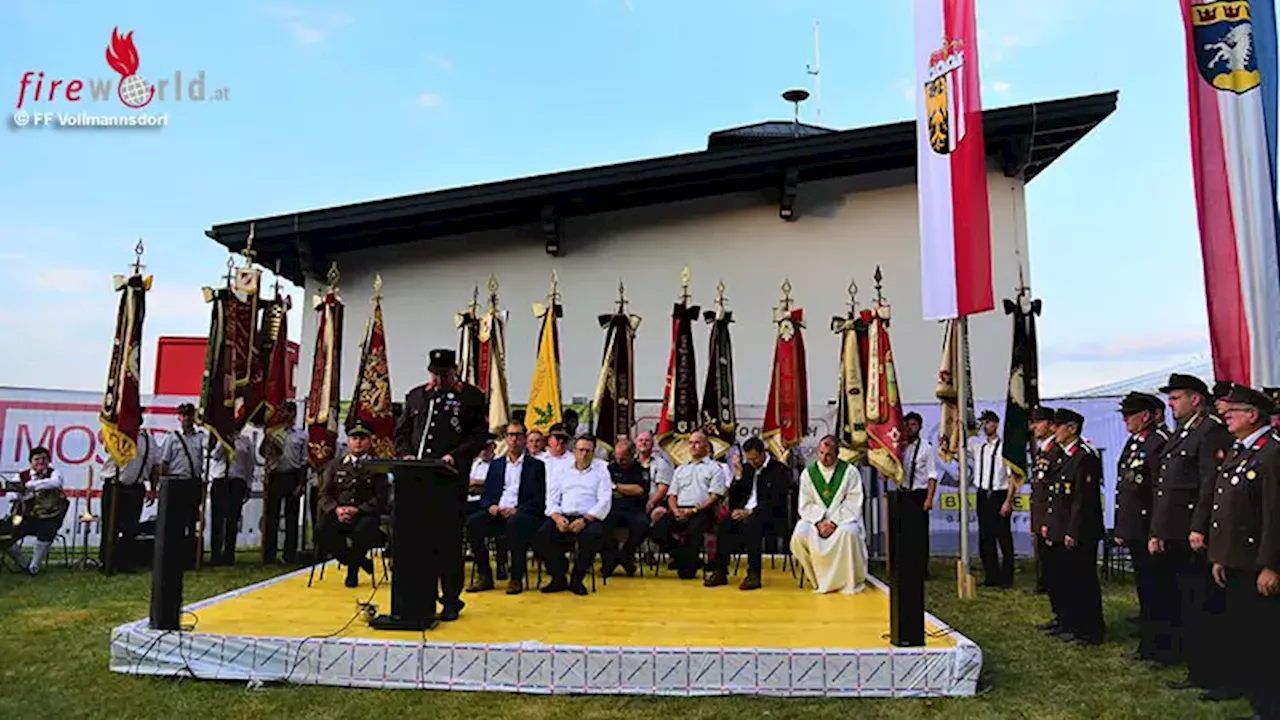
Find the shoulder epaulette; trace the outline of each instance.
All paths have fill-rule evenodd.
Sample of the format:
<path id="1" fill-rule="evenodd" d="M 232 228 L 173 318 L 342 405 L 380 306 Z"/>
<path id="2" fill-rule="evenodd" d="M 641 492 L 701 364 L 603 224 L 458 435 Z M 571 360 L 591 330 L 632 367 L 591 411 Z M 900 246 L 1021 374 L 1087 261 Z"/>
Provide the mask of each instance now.
<path id="1" fill-rule="evenodd" d="M 1168 432 L 1162 427 L 1157 427 L 1154 432 L 1158 435 L 1161 439 L 1168 440 L 1170 436 Z"/>

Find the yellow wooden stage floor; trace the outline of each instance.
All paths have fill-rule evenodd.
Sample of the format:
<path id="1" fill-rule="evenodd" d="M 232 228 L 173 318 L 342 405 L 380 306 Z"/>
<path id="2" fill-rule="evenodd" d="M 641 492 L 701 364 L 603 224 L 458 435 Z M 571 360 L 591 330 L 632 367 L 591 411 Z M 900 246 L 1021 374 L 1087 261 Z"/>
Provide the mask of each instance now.
<path id="1" fill-rule="evenodd" d="M 706 589 L 699 579 L 682 581 L 671 570 L 641 577 L 613 576 L 605 586 L 597 577 L 596 592 L 582 597 L 567 592 L 549 595 L 531 589 L 518 596 L 506 596 L 503 581 L 492 591 L 463 595 L 467 606 L 458 622 L 444 623 L 427 635 L 432 642 L 503 644 L 529 641 L 558 644 L 625 647 L 804 648 L 878 649 L 889 647 L 889 603 L 887 593 L 871 583 L 860 595 L 816 595 L 809 589 L 800 589 L 788 570 L 772 569 L 766 557 L 762 589 L 746 592 L 736 589 L 742 575 L 730 578 L 730 585 Z M 384 614 L 390 607 L 390 582 L 383 582 L 374 593 L 368 575 L 362 572 L 358 588 L 345 588 L 343 570 L 331 564 L 309 589 L 306 571 L 198 609 L 197 633 L 286 638 L 324 637 L 419 641 L 420 633 L 373 631 L 360 617 L 334 636 L 356 613 L 357 603 L 372 600 Z M 954 648 L 957 642 L 946 633 L 927 639 L 928 648 Z M 925 630 L 931 635 L 940 629 L 929 622 Z"/>

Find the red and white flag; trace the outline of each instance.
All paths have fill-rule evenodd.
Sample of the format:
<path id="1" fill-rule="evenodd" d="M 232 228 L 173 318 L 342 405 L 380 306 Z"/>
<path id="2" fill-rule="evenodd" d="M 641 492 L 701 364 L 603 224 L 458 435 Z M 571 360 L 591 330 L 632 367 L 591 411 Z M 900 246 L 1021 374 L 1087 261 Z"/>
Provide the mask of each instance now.
<path id="1" fill-rule="evenodd" d="M 915 0 L 915 35 L 917 95 L 918 181 L 924 319 L 943 320 L 994 310 L 989 212 L 974 0 Z"/>

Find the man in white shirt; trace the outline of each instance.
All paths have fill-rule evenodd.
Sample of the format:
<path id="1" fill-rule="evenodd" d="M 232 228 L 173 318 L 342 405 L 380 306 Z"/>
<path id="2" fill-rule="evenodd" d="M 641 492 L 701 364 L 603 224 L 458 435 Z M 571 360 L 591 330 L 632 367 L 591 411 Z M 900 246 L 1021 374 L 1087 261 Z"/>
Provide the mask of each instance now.
<path id="1" fill-rule="evenodd" d="M 551 580 L 541 591 L 548 594 L 568 590 L 579 596 L 588 594 L 583 580 L 604 543 L 604 521 L 611 510 L 613 490 L 611 477 L 606 465 L 594 462 L 595 440 L 587 435 L 574 441 L 573 464 L 555 471 L 548 468 L 546 486 L 545 513 L 549 519 L 538 531 L 534 539 L 534 547 L 546 567 Z M 570 580 L 566 582 L 568 566 L 565 553 L 576 544 L 577 550 Z"/>
<path id="2" fill-rule="evenodd" d="M 672 553 L 680 579 L 693 579 L 700 568 L 699 560 L 705 534 L 715 525 L 715 509 L 726 492 L 726 473 L 723 465 L 710 457 L 710 444 L 704 432 L 696 431 L 689 436 L 691 460 L 677 469 L 666 494 L 667 510 L 654 525 L 652 532 L 655 541 Z M 677 545 L 675 535 L 683 533 Z"/>
<path id="3" fill-rule="evenodd" d="M 286 427 L 283 449 L 271 442 L 263 441 L 263 456 L 268 461 L 264 493 L 264 521 L 263 558 L 264 564 L 274 564 L 276 560 L 279 529 L 283 521 L 285 541 L 281 552 L 284 562 L 289 564 L 297 562 L 301 505 L 300 496 L 306 486 L 308 444 L 306 431 L 294 426 L 297 416 L 297 407 L 295 401 L 289 400 L 282 404 Z"/>
<path id="4" fill-rule="evenodd" d="M 511 421 L 506 428 L 506 454 L 488 463 L 480 499 L 474 512 L 468 516 L 465 525 L 478 579 L 466 590 L 470 593 L 492 590 L 495 585 L 485 540 L 490 537 L 497 537 L 498 580 L 506 579 L 507 556 L 509 550 L 511 573 L 506 594 L 520 594 L 524 588 L 528 546 L 545 519 L 546 484 L 545 465 L 539 460 L 526 455 L 525 428 L 521 421 Z"/>
<path id="5" fill-rule="evenodd" d="M 184 534 L 184 540 L 188 550 L 187 567 L 195 567 L 197 549 L 199 545 L 199 530 L 202 525 L 203 499 L 205 495 L 207 478 L 206 457 L 213 458 L 209 455 L 211 448 L 217 447 L 217 441 L 205 430 L 195 426 L 195 407 L 190 403 L 182 403 L 177 409 L 181 428 L 170 433 L 166 439 L 159 474 L 164 478 L 184 479 L 197 485 L 191 495 L 191 504 Z"/>
<path id="6" fill-rule="evenodd" d="M 914 564 L 908 576 L 928 578 L 930 528 L 929 513 L 932 507 L 937 485 L 937 473 L 934 447 L 920 435 L 923 423 L 919 413 L 911 412 L 904 416 L 905 443 L 902 450 L 903 476 L 901 484 L 890 484 L 889 490 L 890 514 L 901 518 L 899 525 L 903 535 L 891 542 L 890 549 L 912 550 L 910 559 Z M 906 559 L 904 553 L 893 552 L 898 561 Z"/>
<path id="7" fill-rule="evenodd" d="M 829 434 L 820 441 L 818 449 L 819 458 L 801 473 L 798 501 L 799 520 L 794 528 L 790 545 L 793 555 L 818 593 L 840 592 L 846 594 L 860 593 L 865 587 L 866 565 L 865 531 L 862 518 L 864 494 L 861 475 L 856 467 L 838 459 L 839 441 Z"/>
<path id="8" fill-rule="evenodd" d="M 550 427 L 546 436 L 547 449 L 535 456 L 544 463 L 548 479 L 561 468 L 571 466 L 575 459 L 574 454 L 571 450 L 571 436 L 567 427 L 562 423 L 556 423 Z"/>
<path id="9" fill-rule="evenodd" d="M 217 466 L 223 473 L 211 472 L 212 480 L 210 486 L 211 525 L 211 566 L 229 566 L 234 564 L 236 543 L 244 503 L 248 500 L 251 485 L 258 465 L 256 436 L 253 428 L 247 427 L 233 437 L 234 448 L 229 463 L 222 459 L 221 448 L 217 453 L 220 457 Z"/>
<path id="10" fill-rule="evenodd" d="M 532 430 L 528 433 L 526 446 L 528 454 L 533 457 L 540 458 L 547 448 L 547 442 L 546 435 L 542 432 L 538 430 Z"/>
<path id="11" fill-rule="evenodd" d="M 995 412 L 986 409 L 980 416 L 983 435 L 969 439 L 969 448 L 974 470 L 973 484 L 977 489 L 977 509 L 979 524 L 979 549 L 984 571 L 984 586 L 1006 588 L 1013 587 L 1014 561 L 1011 517 L 1016 487 L 1010 481 L 1010 472 L 1003 459 L 1003 445 L 999 434 L 1000 420 Z M 997 545 L 1000 552 L 997 556 Z"/>
<path id="12" fill-rule="evenodd" d="M 656 448 L 653 433 L 649 431 L 643 431 L 636 435 L 635 441 L 638 464 L 648 472 L 649 478 L 650 497 L 645 508 L 652 523 L 667 512 L 665 498 L 674 474 L 674 468 L 669 460 Z"/>
<path id="13" fill-rule="evenodd" d="M 154 494 L 162 449 L 144 423 L 138 434 L 135 457 L 121 469 L 109 455 L 99 471 L 103 480 L 101 510 L 102 518 L 99 557 L 100 568 L 104 574 L 111 575 L 117 572 L 131 572 L 148 564 L 148 559 L 138 556 L 136 538 L 148 489 Z M 145 408 L 140 408 L 140 413 L 145 421 Z"/>
<path id="14" fill-rule="evenodd" d="M 21 522 L 15 526 L 12 515 L 0 521 L 0 535 L 8 536 L 13 543 L 25 537 L 35 537 L 31 561 L 26 564 L 18 546 L 12 543 L 6 550 L 24 572 L 33 575 L 38 573 L 60 530 L 69 505 L 64 493 L 64 483 L 61 474 L 50 465 L 50 451 L 43 447 L 35 447 L 29 453 L 30 468 L 19 473 L 17 492 L 24 505 Z"/>

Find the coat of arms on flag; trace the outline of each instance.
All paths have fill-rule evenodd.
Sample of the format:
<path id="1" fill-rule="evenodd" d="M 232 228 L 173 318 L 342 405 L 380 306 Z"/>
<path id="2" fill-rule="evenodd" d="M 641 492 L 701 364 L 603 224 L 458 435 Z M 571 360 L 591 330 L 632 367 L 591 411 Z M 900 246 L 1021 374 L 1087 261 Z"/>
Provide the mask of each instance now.
<path id="1" fill-rule="evenodd" d="M 945 155 L 953 152 L 964 138 L 966 129 L 963 86 L 964 54 L 962 43 L 958 40 L 951 40 L 946 42 L 930 56 L 924 92 L 929 131 L 929 145 L 937 153 Z"/>
<path id="2" fill-rule="evenodd" d="M 1246 0 L 1203 2 L 1192 6 L 1190 16 L 1198 68 L 1205 81 L 1220 90 L 1243 94 L 1259 86 L 1263 82 L 1254 45 L 1254 31 L 1250 2 Z"/>

